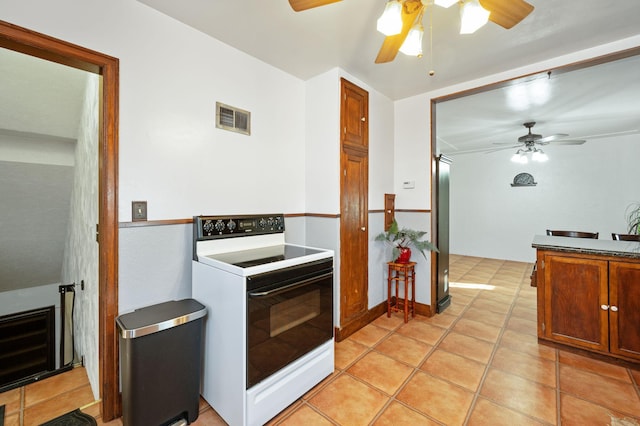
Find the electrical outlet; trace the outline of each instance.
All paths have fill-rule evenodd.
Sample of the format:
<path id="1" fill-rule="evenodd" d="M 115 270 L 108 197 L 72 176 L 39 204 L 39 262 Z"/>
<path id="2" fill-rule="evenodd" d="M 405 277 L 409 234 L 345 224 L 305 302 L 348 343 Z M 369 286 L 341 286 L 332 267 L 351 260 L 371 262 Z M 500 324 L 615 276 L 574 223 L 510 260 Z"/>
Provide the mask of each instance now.
<path id="1" fill-rule="evenodd" d="M 147 221 L 147 201 L 132 201 L 132 221 Z"/>

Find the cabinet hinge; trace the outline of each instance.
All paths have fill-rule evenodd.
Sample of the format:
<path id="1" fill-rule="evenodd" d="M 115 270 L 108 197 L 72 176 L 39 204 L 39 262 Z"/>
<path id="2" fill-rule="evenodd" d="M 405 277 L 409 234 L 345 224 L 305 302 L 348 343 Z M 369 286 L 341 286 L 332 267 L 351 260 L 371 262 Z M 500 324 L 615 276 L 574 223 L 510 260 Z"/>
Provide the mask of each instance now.
<path id="1" fill-rule="evenodd" d="M 541 326 L 543 333 L 546 329 L 546 327 L 544 321 L 541 325 Z"/>
<path id="2" fill-rule="evenodd" d="M 542 260 L 540 268 L 543 269 L 545 265 L 545 261 L 543 260 Z"/>
<path id="3" fill-rule="evenodd" d="M 99 242 L 99 224 L 96 224 L 96 242 L 100 243 Z"/>

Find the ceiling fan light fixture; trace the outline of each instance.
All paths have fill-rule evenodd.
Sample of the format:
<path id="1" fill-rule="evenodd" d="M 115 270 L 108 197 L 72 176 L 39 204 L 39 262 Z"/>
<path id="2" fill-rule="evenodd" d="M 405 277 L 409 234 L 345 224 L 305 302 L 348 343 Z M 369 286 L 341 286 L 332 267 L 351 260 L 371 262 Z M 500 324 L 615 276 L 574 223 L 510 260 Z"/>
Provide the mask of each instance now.
<path id="1" fill-rule="evenodd" d="M 408 34 L 406 39 L 400 48 L 399 51 L 409 56 L 414 56 L 421 57 L 423 52 L 422 49 L 422 41 L 424 33 L 424 29 L 421 23 L 416 23 L 411 29 Z"/>
<path id="2" fill-rule="evenodd" d="M 532 154 L 532 161 L 541 162 L 545 162 L 549 159 L 547 154 L 545 153 L 540 149 L 534 149 L 533 153 Z"/>
<path id="3" fill-rule="evenodd" d="M 519 149 L 511 158 L 511 161 L 515 163 L 522 164 L 526 164 L 528 163 L 528 159 L 526 153 Z"/>
<path id="4" fill-rule="evenodd" d="M 386 3 L 384 11 L 377 21 L 377 30 L 386 36 L 391 36 L 399 34 L 402 30 L 403 23 L 401 14 L 402 12 L 402 3 L 398 0 L 391 0 Z"/>
<path id="5" fill-rule="evenodd" d="M 490 12 L 483 8 L 480 4 L 478 0 L 463 0 L 460 11 L 461 17 L 461 25 L 460 34 L 472 34 L 487 23 L 489 18 Z"/>
<path id="6" fill-rule="evenodd" d="M 446 8 L 448 8 L 459 1 L 460 0 L 435 0 L 434 3 L 436 5 Z"/>

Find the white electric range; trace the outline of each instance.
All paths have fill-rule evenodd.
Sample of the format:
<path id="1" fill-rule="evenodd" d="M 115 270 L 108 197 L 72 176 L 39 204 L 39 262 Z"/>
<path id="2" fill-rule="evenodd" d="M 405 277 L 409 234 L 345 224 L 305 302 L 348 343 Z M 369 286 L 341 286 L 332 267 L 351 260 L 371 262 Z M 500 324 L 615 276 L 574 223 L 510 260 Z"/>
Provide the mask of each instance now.
<path id="1" fill-rule="evenodd" d="M 262 425 L 334 371 L 333 312 L 333 251 L 285 243 L 283 214 L 271 215 L 215 216 L 194 216 L 194 255 L 192 265 L 192 297 L 207 307 L 208 316 L 205 320 L 204 358 L 202 396 L 230 425 Z"/>

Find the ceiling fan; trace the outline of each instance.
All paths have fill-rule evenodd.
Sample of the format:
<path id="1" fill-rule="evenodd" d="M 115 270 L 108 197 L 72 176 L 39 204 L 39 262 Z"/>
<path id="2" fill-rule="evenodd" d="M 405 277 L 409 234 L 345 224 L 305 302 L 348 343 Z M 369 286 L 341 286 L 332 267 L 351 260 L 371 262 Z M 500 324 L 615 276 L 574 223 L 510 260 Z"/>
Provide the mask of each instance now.
<path id="1" fill-rule="evenodd" d="M 544 137 L 542 135 L 532 133 L 532 129 L 536 123 L 532 121 L 523 123 L 523 126 L 528 129 L 528 133 L 518 138 L 518 142 L 514 145 L 512 142 L 502 143 L 493 143 L 496 145 L 508 145 L 508 146 L 487 151 L 487 153 L 508 149 L 519 148 L 511 159 L 514 162 L 527 163 L 527 154 L 531 154 L 532 160 L 543 162 L 548 160 L 548 156 L 537 146 L 547 145 L 552 142 L 555 145 L 583 145 L 587 140 L 576 140 L 562 139 L 570 135 L 561 133 L 551 135 Z"/>
<path id="2" fill-rule="evenodd" d="M 488 19 L 506 29 L 510 29 L 526 17 L 535 7 L 523 0 L 389 0 L 385 12 L 390 5 L 401 7 L 401 27 L 392 35 L 387 35 L 378 53 L 375 63 L 384 63 L 393 61 L 407 39 L 411 39 L 412 29 L 417 29 L 420 33 L 419 43 L 421 43 L 422 31 L 422 26 L 421 22 L 423 14 L 427 7 L 434 4 L 444 7 L 448 7 L 456 3 L 460 4 L 463 9 L 470 5 L 472 9 L 484 9 L 484 22 Z M 291 7 L 297 12 L 338 2 L 342 0 L 289 0 Z M 421 56 L 422 52 L 421 47 L 414 53 L 407 53 L 416 56 Z M 480 23 L 472 32 L 485 23 Z"/>
<path id="3" fill-rule="evenodd" d="M 539 134 L 534 134 L 531 129 L 535 126 L 536 122 L 523 122 L 523 126 L 528 129 L 528 133 L 518 138 L 518 141 L 515 145 L 510 142 L 496 142 L 495 145 L 510 145 L 505 147 L 496 149 L 494 151 L 505 149 L 517 148 L 532 149 L 537 145 L 547 145 L 551 142 L 554 142 L 554 145 L 562 144 L 565 145 L 579 145 L 584 144 L 587 140 L 572 140 L 562 139 L 570 136 L 567 134 L 559 133 L 544 137 Z"/>

